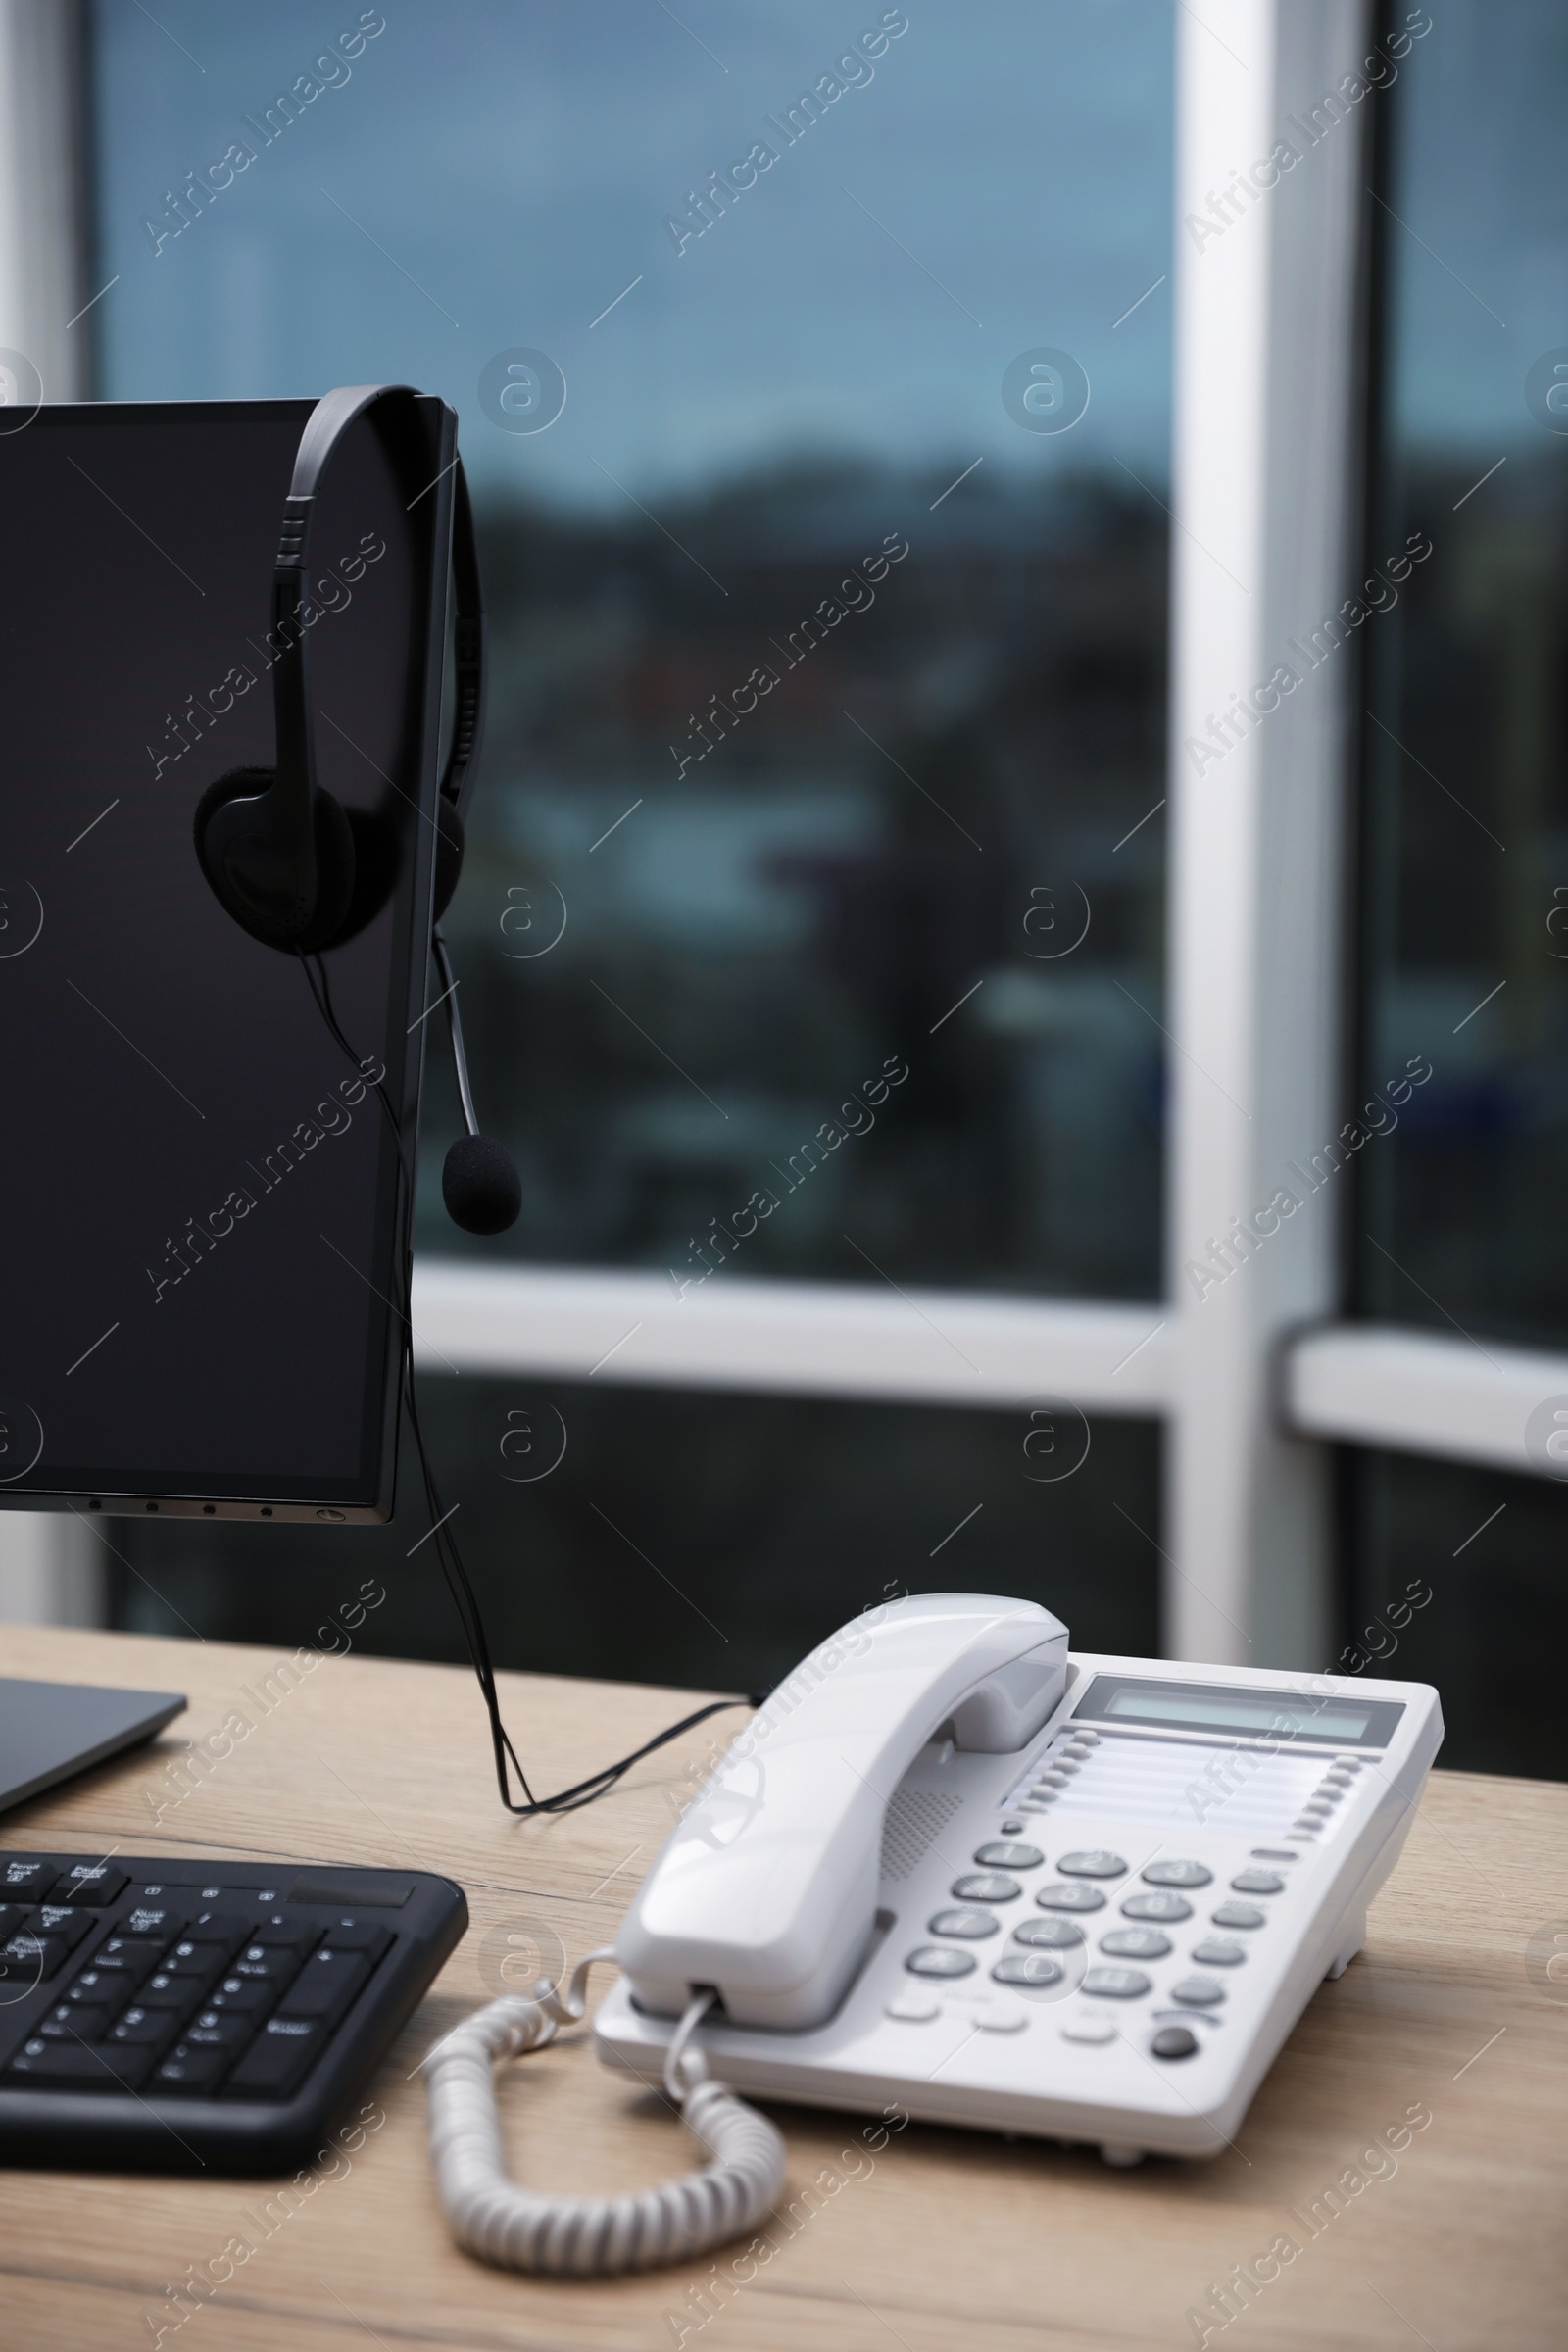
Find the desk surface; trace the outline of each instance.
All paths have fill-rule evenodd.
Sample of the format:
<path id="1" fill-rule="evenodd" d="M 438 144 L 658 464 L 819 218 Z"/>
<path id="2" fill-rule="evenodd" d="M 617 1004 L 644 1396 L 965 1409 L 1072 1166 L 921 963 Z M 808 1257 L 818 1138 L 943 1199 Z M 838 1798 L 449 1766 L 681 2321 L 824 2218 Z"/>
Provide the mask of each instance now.
<path id="1" fill-rule="evenodd" d="M 418 1866 L 462 1880 L 474 1923 L 372 2086 L 374 2133 L 285 2199 L 274 2183 L 0 2173 L 0 2302 L 8 2343 L 83 2351 L 156 2343 L 184 2352 L 351 2352 L 355 2345 L 643 2349 L 703 2342 L 706 2352 L 1147 2352 L 1200 2341 L 1189 2313 L 1298 2221 L 1374 2137 L 1419 2102 L 1432 2116 L 1385 2177 L 1369 2180 L 1223 2333 L 1246 2347 L 1560 2352 L 1568 2304 L 1563 2218 L 1568 2003 L 1531 1985 L 1523 1953 L 1538 1928 L 1568 1915 L 1568 1787 L 1436 1774 L 1396 1875 L 1373 1907 L 1367 1949 L 1339 1983 L 1321 1987 L 1252 2106 L 1233 2154 L 1191 2168 L 1165 2161 L 1114 2173 L 1086 2151 L 913 2126 L 869 2160 L 849 2118 L 782 2108 L 792 2200 L 821 2174 L 821 2209 L 770 2230 L 774 2256 L 705 2324 L 690 2297 L 709 2264 L 603 2285 L 540 2283 L 488 2270 L 452 2248 L 431 2194 L 416 2063 L 431 2039 L 487 1996 L 479 1954 L 493 1932 L 559 1940 L 569 1962 L 607 1940 L 705 1765 L 713 1726 L 647 1763 L 598 1806 L 551 1822 L 513 1823 L 496 1803 L 477 1691 L 457 1669 L 327 1655 L 292 1678 L 263 1649 L 5 1627 L 0 1665 L 8 1673 L 187 1690 L 191 1708 L 155 1743 L 0 1821 L 0 1845 Z M 688 2170 L 691 2144 L 661 2104 L 598 2065 L 581 2031 L 507 2074 L 502 2104 L 517 2177 L 564 2191 L 608 2193 Z M 539 1786 L 561 1787 L 673 1719 L 680 1697 L 653 1689 L 504 1676 L 505 1714 Z M 176 2329 L 167 2294 L 238 2238 L 255 2250 Z M 254 1726 L 182 1796 L 168 1767 L 237 1711 Z"/>

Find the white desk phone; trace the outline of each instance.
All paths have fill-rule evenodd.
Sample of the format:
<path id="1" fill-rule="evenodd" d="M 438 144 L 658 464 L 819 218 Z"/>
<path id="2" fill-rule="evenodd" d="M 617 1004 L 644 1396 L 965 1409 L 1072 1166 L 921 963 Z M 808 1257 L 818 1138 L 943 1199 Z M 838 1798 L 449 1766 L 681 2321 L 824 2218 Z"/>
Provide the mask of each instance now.
<path id="1" fill-rule="evenodd" d="M 456 2209 L 478 2193 L 450 2132 L 443 2200 L 463 2241 L 493 2260 L 580 2272 L 673 2260 L 741 2231 L 777 2196 L 783 2143 L 733 2092 L 1097 2144 L 1113 2164 L 1151 2152 L 1206 2159 L 1230 2143 L 1262 2078 L 1321 1980 L 1340 1975 L 1364 1941 L 1367 1905 L 1396 1863 L 1443 1734 L 1438 1692 L 1424 1685 L 1068 1653 L 1066 1627 L 1033 1601 L 964 1594 L 909 1596 L 852 1622 L 808 1656 L 738 1736 L 671 1836 L 609 1952 L 584 1961 L 569 1991 L 495 2003 L 431 2054 L 468 2055 L 468 2092 L 492 2100 L 491 2065 L 582 2013 L 582 1982 L 593 1958 L 614 1958 L 623 1972 L 594 2021 L 602 2060 L 669 2088 L 715 2164 L 648 2197 L 587 2203 L 533 2197 L 506 2181 L 494 2131 L 477 2138 L 470 2095 L 468 2154 L 488 2167 L 485 2217 Z"/>

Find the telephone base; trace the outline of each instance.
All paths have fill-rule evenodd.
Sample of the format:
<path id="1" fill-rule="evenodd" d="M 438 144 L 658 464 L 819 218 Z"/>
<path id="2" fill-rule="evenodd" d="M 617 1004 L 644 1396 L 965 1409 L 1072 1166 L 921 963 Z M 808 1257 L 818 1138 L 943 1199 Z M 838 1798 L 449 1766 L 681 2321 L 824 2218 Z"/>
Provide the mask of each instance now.
<path id="1" fill-rule="evenodd" d="M 1326 1972 L 1325 1982 L 1336 1982 L 1343 1976 L 1350 1963 L 1364 1947 L 1366 1933 L 1366 1915 L 1364 1909 L 1353 1922 L 1346 1924 L 1345 1937 L 1335 1959 Z"/>
<path id="2" fill-rule="evenodd" d="M 905 1766 L 886 1806 L 878 1879 L 865 1912 L 876 1926 L 830 2013 L 808 2025 L 737 2023 L 735 2008 L 705 2018 L 694 2035 L 712 2074 L 742 2094 L 848 2111 L 892 2133 L 910 2121 L 1039 2136 L 1097 2150 L 1117 2169 L 1152 2154 L 1208 2161 L 1233 2148 L 1253 2095 L 1309 2001 L 1363 1948 L 1369 1905 L 1401 1850 L 1443 1734 L 1437 1692 L 1419 1684 L 1286 1676 L 1282 1673 L 1071 1654 L 1065 1691 L 1039 1734 L 1012 1754 L 929 1739 Z M 631 1958 L 594 2021 L 603 2062 L 657 2084 L 688 1985 L 641 1980 Z M 808 1973 L 760 1980 L 739 1907 L 733 1958 L 719 1949 L 700 1972 L 727 1998 L 726 1970 L 749 2004 L 805 2005 Z M 753 1822 L 770 1828 L 755 1757 L 733 1786 L 725 1832 L 743 1842 Z M 838 1668 L 820 1686 L 839 1703 Z"/>

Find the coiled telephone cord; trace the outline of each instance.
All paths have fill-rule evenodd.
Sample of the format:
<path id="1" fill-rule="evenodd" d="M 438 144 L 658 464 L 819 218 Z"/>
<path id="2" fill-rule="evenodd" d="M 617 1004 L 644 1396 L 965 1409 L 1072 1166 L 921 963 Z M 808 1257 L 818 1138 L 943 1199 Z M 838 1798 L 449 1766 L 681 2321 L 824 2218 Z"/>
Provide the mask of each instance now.
<path id="1" fill-rule="evenodd" d="M 494 2074 L 498 2063 L 547 2045 L 561 2025 L 579 2021 L 584 2013 L 587 1973 L 595 1962 L 614 1957 L 609 1948 L 591 1953 L 577 1966 L 565 1994 L 543 1984 L 530 1995 L 504 1995 L 466 2020 L 431 2048 L 421 2065 L 428 2097 L 430 2143 L 440 2201 L 455 2238 L 466 2250 L 497 2266 L 560 2276 L 604 2277 L 690 2260 L 746 2232 L 777 2204 L 785 2179 L 785 2144 L 772 2123 L 709 2075 L 702 2051 L 687 2044 L 714 1994 L 699 1993 L 688 2006 L 668 2046 L 664 2087 L 710 2161 L 703 2169 L 643 2192 L 600 2199 L 538 2194 L 511 2180 L 502 2144 Z"/>

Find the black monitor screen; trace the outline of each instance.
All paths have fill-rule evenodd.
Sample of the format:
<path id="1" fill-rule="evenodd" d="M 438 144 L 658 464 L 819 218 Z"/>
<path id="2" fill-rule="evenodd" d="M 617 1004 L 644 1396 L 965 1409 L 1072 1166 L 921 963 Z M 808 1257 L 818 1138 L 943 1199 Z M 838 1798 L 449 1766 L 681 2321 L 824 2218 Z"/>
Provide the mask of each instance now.
<path id="1" fill-rule="evenodd" d="M 414 1161 L 428 926 L 450 500 L 451 413 L 432 400 L 383 406 L 356 424 L 323 478 L 311 542 L 308 621 L 318 780 L 362 820 L 362 867 L 380 861 L 379 911 L 318 962 L 350 1057 L 334 1040 L 298 956 L 258 944 L 218 904 L 195 858 L 192 817 L 205 787 L 231 768 L 273 763 L 271 589 L 280 519 L 309 401 L 48 408 L 0 438 L 0 486 L 9 551 L 0 585 L 0 1053 L 6 1116 L 0 1181 L 6 1270 L 0 1329 L 0 1501 L 322 1518 L 386 1516 L 393 1478 L 405 1207 L 398 1155 Z"/>

